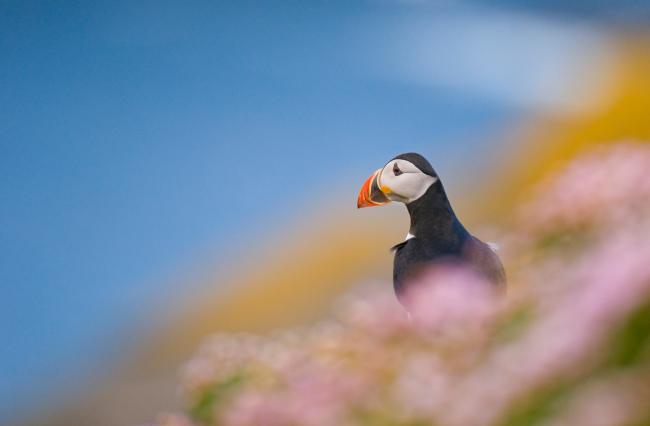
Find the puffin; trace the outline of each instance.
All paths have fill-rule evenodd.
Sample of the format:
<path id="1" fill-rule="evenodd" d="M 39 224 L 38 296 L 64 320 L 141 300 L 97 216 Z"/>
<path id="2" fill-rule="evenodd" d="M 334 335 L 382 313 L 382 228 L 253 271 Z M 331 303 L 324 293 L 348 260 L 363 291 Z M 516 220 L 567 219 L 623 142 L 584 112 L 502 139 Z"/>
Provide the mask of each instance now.
<path id="1" fill-rule="evenodd" d="M 422 155 L 415 153 L 404 153 L 393 158 L 383 167 L 377 170 L 365 181 L 358 195 L 357 207 L 361 208 L 386 205 L 392 201 L 404 203 L 410 216 L 410 227 L 405 241 L 393 246 L 394 256 L 393 282 L 396 295 L 400 301 L 410 283 L 425 267 L 439 263 L 451 263 L 470 268 L 498 291 L 503 292 L 506 286 L 506 273 L 494 245 L 483 242 L 468 231 L 455 214 L 440 178 L 431 165 Z"/>

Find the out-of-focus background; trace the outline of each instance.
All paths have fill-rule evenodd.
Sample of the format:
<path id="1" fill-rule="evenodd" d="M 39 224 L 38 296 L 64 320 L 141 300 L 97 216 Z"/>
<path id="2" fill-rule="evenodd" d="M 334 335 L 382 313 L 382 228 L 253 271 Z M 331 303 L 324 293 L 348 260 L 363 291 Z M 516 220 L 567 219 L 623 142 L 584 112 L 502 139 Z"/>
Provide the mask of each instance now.
<path id="1" fill-rule="evenodd" d="M 490 229 L 538 177 L 586 145 L 613 141 L 650 139 L 650 3 L 637 1 L 603 2 L 420 1 L 160 2 L 65 2 L 10 0 L 0 2 L 0 337 L 0 418 L 2 424 L 111 426 L 146 422 L 158 411 L 175 406 L 177 369 L 205 335 L 218 330 L 262 331 L 317 319 L 341 290 L 366 279 L 390 277 L 391 255 L 386 249 L 404 237 L 408 220 L 401 206 L 356 211 L 356 193 L 367 176 L 397 153 L 416 150 L 429 158 L 440 175 L 460 215 L 481 237 L 490 238 Z"/>

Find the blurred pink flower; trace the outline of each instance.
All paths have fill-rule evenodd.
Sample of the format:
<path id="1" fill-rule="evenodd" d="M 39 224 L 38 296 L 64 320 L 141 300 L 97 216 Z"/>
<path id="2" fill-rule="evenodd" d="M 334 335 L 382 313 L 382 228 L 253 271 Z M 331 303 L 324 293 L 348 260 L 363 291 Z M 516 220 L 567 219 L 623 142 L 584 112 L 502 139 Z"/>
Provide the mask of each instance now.
<path id="1" fill-rule="evenodd" d="M 337 317 L 344 325 L 352 327 L 364 333 L 370 334 L 379 338 L 388 338 L 405 332 L 412 326 L 407 314 L 395 297 L 392 286 L 388 286 L 383 283 L 367 285 L 352 291 L 340 301 L 337 311 Z"/>
<path id="2" fill-rule="evenodd" d="M 470 270 L 454 264 L 434 266 L 416 281 L 412 282 L 402 301 L 410 313 L 415 325 L 430 331 L 448 332 L 458 327 L 471 324 L 475 325 L 484 323 L 494 317 L 498 309 L 499 294 L 495 288 Z"/>
<path id="3" fill-rule="evenodd" d="M 300 369 L 288 375 L 287 380 L 281 390 L 270 393 L 248 391 L 241 394 L 234 400 L 224 415 L 224 424 L 231 426 L 248 425 L 262 425 L 266 426 L 285 425 L 327 426 L 342 423 L 347 414 L 347 410 L 367 389 L 361 379 L 353 374 L 346 374 L 342 371 L 325 369 L 321 367 L 312 365 L 304 369 Z"/>
<path id="4" fill-rule="evenodd" d="M 577 388 L 574 394 L 565 401 L 566 408 L 556 417 L 549 420 L 545 425 L 549 426 L 569 426 L 578 425 L 601 426 L 623 426 L 633 424 L 642 424 L 643 418 L 647 411 L 650 398 L 650 376 L 647 370 L 633 370 L 606 376 L 606 377 L 591 381 Z"/>
<path id="5" fill-rule="evenodd" d="M 583 154 L 568 165 L 565 169 L 545 180 L 538 186 L 533 200 L 522 208 L 519 214 L 519 223 L 522 229 L 537 232 L 544 232 L 556 228 L 577 227 L 587 225 L 613 223 L 622 223 L 634 217 L 637 212 L 647 215 L 650 205 L 650 146 L 643 144 L 626 143 L 610 147 L 605 147 Z"/>

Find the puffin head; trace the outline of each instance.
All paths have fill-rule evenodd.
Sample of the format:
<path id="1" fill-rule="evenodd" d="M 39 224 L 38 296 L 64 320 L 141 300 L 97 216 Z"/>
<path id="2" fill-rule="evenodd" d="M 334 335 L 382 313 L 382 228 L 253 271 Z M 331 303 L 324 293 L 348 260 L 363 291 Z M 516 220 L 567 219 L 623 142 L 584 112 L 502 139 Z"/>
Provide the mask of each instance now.
<path id="1" fill-rule="evenodd" d="M 438 181 L 438 177 L 430 163 L 422 155 L 415 153 L 405 153 L 397 156 L 392 159 L 382 168 L 375 171 L 364 183 L 359 194 L 357 204 L 358 208 L 384 205 L 392 201 L 396 201 L 408 204 L 422 197 L 432 185 Z"/>

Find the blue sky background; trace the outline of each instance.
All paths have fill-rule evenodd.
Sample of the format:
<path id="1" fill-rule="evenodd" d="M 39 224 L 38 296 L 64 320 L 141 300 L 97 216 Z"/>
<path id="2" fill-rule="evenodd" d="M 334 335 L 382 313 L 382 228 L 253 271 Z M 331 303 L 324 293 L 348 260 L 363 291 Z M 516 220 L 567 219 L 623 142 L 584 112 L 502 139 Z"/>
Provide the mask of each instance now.
<path id="1" fill-rule="evenodd" d="M 0 332 L 0 416 L 12 410 L 21 399 L 50 388 L 59 381 L 80 382 L 119 351 L 153 315 L 147 303 L 184 290 L 176 276 L 206 254 L 224 250 L 231 239 L 254 236 L 275 218 L 301 214 L 295 207 L 314 189 L 349 181 L 352 200 L 361 177 L 398 152 L 416 150 L 440 159 L 448 169 L 477 155 L 489 155 L 493 140 L 479 137 L 504 128 L 529 114 L 553 107 L 563 108 L 563 77 L 575 69 L 566 62 L 578 51 L 587 55 L 602 48 L 603 20 L 586 19 L 601 9 L 572 10 L 560 19 L 545 8 L 527 7 L 488 9 L 478 4 L 375 1 L 192 2 L 0 1 Z M 526 30 L 523 40 L 504 30 L 510 23 Z"/>

